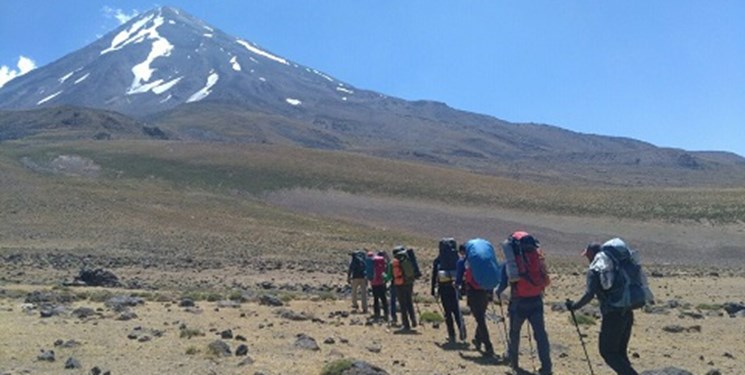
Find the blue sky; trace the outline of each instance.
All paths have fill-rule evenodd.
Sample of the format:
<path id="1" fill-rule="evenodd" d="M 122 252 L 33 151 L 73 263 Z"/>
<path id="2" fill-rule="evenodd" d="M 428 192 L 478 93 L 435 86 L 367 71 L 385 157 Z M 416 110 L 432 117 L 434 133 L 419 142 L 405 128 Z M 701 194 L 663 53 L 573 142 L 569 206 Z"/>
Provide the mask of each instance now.
<path id="1" fill-rule="evenodd" d="M 325 72 L 352 85 L 407 99 L 439 100 L 456 108 L 488 114 L 508 121 L 546 123 L 581 132 L 630 137 L 663 146 L 697 150 L 722 150 L 745 154 L 745 1 L 567 1 L 323 0 L 258 0 L 186 1 L 0 0 L 0 68 L 0 77 L 30 69 L 28 61 L 18 66 L 20 55 L 29 58 L 40 67 L 90 43 L 120 24 L 117 18 L 163 5 L 177 6 L 232 35 L 247 39 L 280 56 Z"/>

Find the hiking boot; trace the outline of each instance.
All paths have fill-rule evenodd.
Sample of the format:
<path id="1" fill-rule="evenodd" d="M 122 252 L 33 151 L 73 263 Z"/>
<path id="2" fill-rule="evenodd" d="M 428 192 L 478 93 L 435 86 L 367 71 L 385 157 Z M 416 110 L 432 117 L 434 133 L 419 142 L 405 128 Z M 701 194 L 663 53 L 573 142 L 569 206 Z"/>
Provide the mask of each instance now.
<path id="1" fill-rule="evenodd" d="M 474 338 L 472 341 L 473 346 L 474 344 L 475 350 L 480 351 L 481 349 L 481 341 L 478 341 L 480 340 Z"/>
<path id="2" fill-rule="evenodd" d="M 485 343 L 485 349 L 483 355 L 487 357 L 494 357 L 495 355 L 492 344 L 488 343 Z"/>
<path id="3" fill-rule="evenodd" d="M 466 331 L 464 328 L 459 330 L 459 337 L 461 341 L 465 341 L 467 338 Z"/>
<path id="4" fill-rule="evenodd" d="M 449 337 L 448 335 L 447 343 L 450 344 L 455 344 L 456 342 L 456 337 L 454 335 L 450 335 Z"/>
<path id="5" fill-rule="evenodd" d="M 545 370 L 542 368 L 540 368 L 538 372 L 539 375 L 551 375 L 553 374 L 551 370 Z"/>

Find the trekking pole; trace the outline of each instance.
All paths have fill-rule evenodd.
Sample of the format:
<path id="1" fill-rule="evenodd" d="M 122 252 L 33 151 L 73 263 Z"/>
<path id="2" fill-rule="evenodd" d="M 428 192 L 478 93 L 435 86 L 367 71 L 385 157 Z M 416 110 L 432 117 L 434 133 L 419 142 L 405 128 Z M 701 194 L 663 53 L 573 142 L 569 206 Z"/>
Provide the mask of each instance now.
<path id="1" fill-rule="evenodd" d="M 526 326 L 527 326 L 528 339 L 529 343 L 530 355 L 532 365 L 534 374 L 536 372 L 535 353 L 533 346 L 532 334 L 531 330 L 531 326 L 530 322 L 527 322 Z"/>
<path id="2" fill-rule="evenodd" d="M 586 359 L 590 372 L 591 375 L 594 375 L 594 373 L 584 341 L 581 333 L 573 310 L 570 309 L 571 316 L 577 331 Z"/>
<path id="3" fill-rule="evenodd" d="M 503 332 L 498 329 L 497 330 L 501 332 L 500 333 L 501 338 L 504 343 L 506 348 L 506 352 L 508 353 L 509 351 L 508 338 L 507 340 L 506 332 Z M 493 305 L 491 306 L 492 314 L 494 317 L 495 323 L 498 327 L 499 325 L 496 317 L 496 313 L 494 310 Z M 504 316 L 500 317 L 504 323 Z"/>
<path id="4" fill-rule="evenodd" d="M 501 298 L 498 298 L 498 303 L 500 310 L 500 311 L 502 318 L 502 322 L 503 330 L 505 337 L 506 337 L 505 342 L 507 346 L 507 350 L 509 353 L 509 339 L 507 327 L 506 322 L 506 318 L 502 304 Z"/>

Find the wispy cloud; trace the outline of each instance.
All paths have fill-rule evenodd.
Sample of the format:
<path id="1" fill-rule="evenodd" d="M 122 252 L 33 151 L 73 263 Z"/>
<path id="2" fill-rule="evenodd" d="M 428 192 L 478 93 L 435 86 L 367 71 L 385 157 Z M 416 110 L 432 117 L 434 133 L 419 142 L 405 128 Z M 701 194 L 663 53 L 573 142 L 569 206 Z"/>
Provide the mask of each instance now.
<path id="1" fill-rule="evenodd" d="M 113 8 L 105 5 L 102 9 L 105 17 L 109 18 L 113 18 L 117 20 L 121 24 L 123 24 L 139 14 L 139 11 L 135 9 L 132 9 L 130 14 L 128 14 L 120 8 Z"/>
<path id="2" fill-rule="evenodd" d="M 12 69 L 4 65 L 0 67 L 0 88 L 4 86 L 7 82 L 19 76 L 23 75 L 36 68 L 36 64 L 33 60 L 29 58 L 24 56 L 20 56 L 17 65 L 17 69 Z"/>

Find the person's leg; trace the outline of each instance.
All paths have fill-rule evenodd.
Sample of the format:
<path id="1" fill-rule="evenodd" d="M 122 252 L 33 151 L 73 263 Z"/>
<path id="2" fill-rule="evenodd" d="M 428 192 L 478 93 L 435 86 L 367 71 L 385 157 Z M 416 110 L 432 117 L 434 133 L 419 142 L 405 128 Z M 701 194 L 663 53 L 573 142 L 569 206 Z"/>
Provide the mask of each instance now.
<path id="1" fill-rule="evenodd" d="M 392 283 L 391 282 L 390 289 L 390 312 L 392 321 L 395 325 L 397 322 L 397 310 L 396 306 L 398 298 L 398 293 L 396 288 L 394 284 Z"/>
<path id="2" fill-rule="evenodd" d="M 490 340 L 485 317 L 486 310 L 488 306 L 488 292 L 478 290 L 469 291 L 469 300 L 471 303 L 471 309 L 477 324 L 475 336 L 475 343 L 480 344 L 484 344 L 485 348 L 485 352 L 493 352 L 493 348 Z"/>
<path id="3" fill-rule="evenodd" d="M 358 309 L 358 298 L 359 288 L 360 286 L 359 279 L 352 279 L 351 281 L 352 293 L 352 305 L 354 309 Z"/>
<path id="4" fill-rule="evenodd" d="M 409 284 L 405 286 L 407 297 L 407 309 L 412 328 L 417 326 L 417 318 L 415 312 L 413 297 L 413 284 Z"/>
<path id="5" fill-rule="evenodd" d="M 401 308 L 401 312 L 402 324 L 404 329 L 410 329 L 409 315 L 407 309 L 407 288 L 403 285 L 397 285 L 396 288 L 398 300 Z"/>
<path id="6" fill-rule="evenodd" d="M 552 362 L 550 356 L 550 348 L 549 339 L 545 328 L 544 311 L 542 299 L 538 299 L 531 307 L 531 311 L 528 315 L 528 320 L 533 329 L 533 333 L 537 347 L 539 359 L 541 363 L 541 374 L 548 374 L 552 372 Z"/>
<path id="7" fill-rule="evenodd" d="M 509 320 L 509 339 L 508 354 L 511 368 L 517 369 L 519 365 L 519 357 L 520 335 L 521 328 L 526 318 L 520 309 L 520 300 L 510 301 L 508 308 Z"/>
<path id="8" fill-rule="evenodd" d="M 377 285 L 378 286 L 372 286 L 373 300 L 373 304 L 374 318 L 379 319 L 381 315 L 380 316 L 381 290 L 381 286 Z"/>
<path id="9" fill-rule="evenodd" d="M 386 289 L 385 285 L 381 285 L 380 288 L 380 292 L 381 304 L 383 311 L 384 320 L 387 322 L 389 319 L 389 309 L 388 302 L 386 296 Z"/>
<path id="10" fill-rule="evenodd" d="M 450 340 L 454 341 L 456 337 L 454 323 L 454 316 L 457 310 L 457 301 L 454 289 L 452 286 L 445 285 L 439 287 L 441 303 L 443 307 L 448 334 Z"/>
<path id="11" fill-rule="evenodd" d="M 622 337 L 620 350 L 624 361 L 630 370 L 629 375 L 637 375 L 636 371 L 633 367 L 628 357 L 628 344 L 630 340 L 633 327 L 634 320 L 634 316 L 633 311 L 629 311 L 623 314 L 624 322 L 624 331 Z"/>
<path id="12" fill-rule="evenodd" d="M 636 372 L 625 359 L 621 351 L 622 350 L 624 337 L 626 333 L 625 330 L 627 323 L 623 313 L 617 312 L 608 312 L 602 316 L 601 330 L 598 343 L 601 356 L 609 367 L 614 370 L 617 374 L 626 375 L 635 375 Z"/>
<path id="13" fill-rule="evenodd" d="M 364 314 L 368 314 L 368 283 L 367 279 L 363 278 L 361 281 L 362 303 L 362 309 Z"/>

